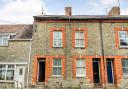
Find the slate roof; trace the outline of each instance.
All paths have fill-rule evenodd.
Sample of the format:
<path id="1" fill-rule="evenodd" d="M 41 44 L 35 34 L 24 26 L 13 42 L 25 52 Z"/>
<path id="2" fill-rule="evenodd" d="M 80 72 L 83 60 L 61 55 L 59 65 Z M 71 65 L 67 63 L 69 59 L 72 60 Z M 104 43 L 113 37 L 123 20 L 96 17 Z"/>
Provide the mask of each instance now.
<path id="1" fill-rule="evenodd" d="M 0 34 L 15 34 L 15 37 L 12 39 L 31 39 L 32 38 L 33 30 L 33 25 L 31 24 L 17 24 L 15 25 L 0 25 Z"/>

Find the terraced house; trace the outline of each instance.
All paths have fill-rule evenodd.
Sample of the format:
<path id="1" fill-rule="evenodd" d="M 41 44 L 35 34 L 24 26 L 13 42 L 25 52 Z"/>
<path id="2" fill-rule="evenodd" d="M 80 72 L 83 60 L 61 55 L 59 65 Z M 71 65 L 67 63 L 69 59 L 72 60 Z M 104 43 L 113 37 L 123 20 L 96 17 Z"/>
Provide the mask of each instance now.
<path id="1" fill-rule="evenodd" d="M 65 7 L 65 15 L 44 15 L 34 16 L 34 21 L 33 25 L 0 25 L 0 86 L 17 87 L 34 87 L 38 89 L 81 89 L 93 89 L 97 87 L 103 88 L 114 89 L 126 89 L 128 86 L 128 49 L 127 51 L 128 45 L 128 16 L 124 16 L 120 15 L 120 7 L 113 7 L 107 15 L 72 15 L 71 7 Z"/>
<path id="2" fill-rule="evenodd" d="M 38 86 L 44 85 L 52 89 L 63 89 L 72 87 L 76 89 L 81 87 L 82 89 L 98 87 L 103 87 L 101 88 L 107 87 L 108 89 L 113 88 L 119 88 L 126 89 L 128 82 L 128 49 L 127 51 L 128 45 L 128 16 L 120 16 L 120 7 L 113 7 L 107 15 L 72 15 L 71 7 L 65 7 L 65 15 L 44 15 L 34 16 L 33 33 L 32 51 L 31 55 L 30 80 L 31 83 Z"/>
<path id="3" fill-rule="evenodd" d="M 31 44 L 32 34 L 32 29 L 33 31 L 32 25 L 0 25 L 0 88 L 2 89 L 6 89 L 8 86 L 8 89 L 10 89 L 12 87 L 25 87 L 27 86 L 28 78 L 29 63 L 30 59 Z"/>

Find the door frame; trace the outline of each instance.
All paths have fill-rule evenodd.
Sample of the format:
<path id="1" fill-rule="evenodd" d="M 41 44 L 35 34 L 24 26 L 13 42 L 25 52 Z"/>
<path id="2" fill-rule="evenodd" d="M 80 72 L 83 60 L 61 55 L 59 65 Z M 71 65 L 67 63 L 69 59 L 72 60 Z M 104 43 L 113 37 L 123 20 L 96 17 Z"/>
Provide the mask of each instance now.
<path id="1" fill-rule="evenodd" d="M 106 58 L 106 59 L 109 59 L 109 61 L 108 60 L 106 60 L 106 64 L 107 62 L 111 62 L 111 69 L 112 69 L 112 80 L 113 80 L 113 83 L 108 83 L 108 84 L 114 84 L 116 82 L 114 81 L 114 73 L 113 72 L 114 72 L 114 68 L 113 68 L 113 61 L 115 60 L 111 58 Z M 108 73 L 107 73 L 107 82 L 108 82 Z M 106 65 L 106 66 L 108 66 Z M 107 68 L 107 67 L 106 67 Z"/>
<path id="2" fill-rule="evenodd" d="M 101 72 L 100 67 L 100 58 L 94 58 L 93 57 L 92 62 L 98 62 L 99 75 L 99 83 L 98 84 L 102 83 L 101 82 L 101 78 L 100 77 L 101 73 L 99 72 Z M 93 83 L 94 81 L 94 76 L 93 77 Z M 97 61 L 96 61 L 93 59 L 97 59 Z M 94 74 L 94 72 L 92 73 Z M 97 84 L 96 82 L 95 84 Z"/>
<path id="3" fill-rule="evenodd" d="M 39 58 L 38 61 L 38 67 L 37 78 L 37 82 L 40 82 L 38 81 L 39 77 L 39 65 L 40 67 L 39 62 L 45 62 L 45 74 L 44 78 L 46 75 L 46 59 L 44 58 Z M 46 80 L 46 79 L 45 78 L 45 80 Z M 45 82 L 45 81 L 44 80 L 44 82 Z"/>
<path id="4" fill-rule="evenodd" d="M 16 63 L 15 70 L 15 78 L 14 79 L 16 80 L 15 83 L 15 87 L 24 87 L 26 86 L 25 81 L 26 83 L 25 77 L 26 77 L 25 73 L 26 69 L 25 70 L 26 66 L 24 65 L 17 65 Z M 21 81 L 17 80 L 17 79 L 16 75 L 17 76 L 16 74 L 18 74 L 19 77 L 19 70 L 20 68 L 24 69 L 22 71 L 22 75 L 21 75 L 23 78 L 22 77 L 23 81 Z M 17 85 L 18 82 L 18 86 Z M 18 72 L 17 71 L 18 69 Z M 19 86 L 19 85 L 20 85 L 21 86 Z M 17 72 L 17 73 L 16 73 L 16 72 Z"/>

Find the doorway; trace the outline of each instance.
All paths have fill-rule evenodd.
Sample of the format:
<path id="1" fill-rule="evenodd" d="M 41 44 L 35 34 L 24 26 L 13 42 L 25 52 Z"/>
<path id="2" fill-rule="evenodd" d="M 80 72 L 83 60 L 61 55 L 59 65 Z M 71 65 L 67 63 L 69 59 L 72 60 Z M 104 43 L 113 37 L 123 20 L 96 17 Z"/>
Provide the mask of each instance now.
<path id="1" fill-rule="evenodd" d="M 15 86 L 18 87 L 24 87 L 25 85 L 25 66 L 21 65 L 17 65 L 16 67 L 15 76 L 16 74 L 15 79 L 17 82 L 15 82 Z"/>
<path id="2" fill-rule="evenodd" d="M 93 79 L 95 84 L 100 84 L 100 70 L 99 59 L 98 58 L 94 58 L 93 61 Z"/>
<path id="3" fill-rule="evenodd" d="M 45 59 L 38 59 L 38 82 L 45 82 Z"/>
<path id="4" fill-rule="evenodd" d="M 106 64 L 107 68 L 107 75 L 108 83 L 114 83 L 113 68 L 113 59 L 107 58 Z"/>

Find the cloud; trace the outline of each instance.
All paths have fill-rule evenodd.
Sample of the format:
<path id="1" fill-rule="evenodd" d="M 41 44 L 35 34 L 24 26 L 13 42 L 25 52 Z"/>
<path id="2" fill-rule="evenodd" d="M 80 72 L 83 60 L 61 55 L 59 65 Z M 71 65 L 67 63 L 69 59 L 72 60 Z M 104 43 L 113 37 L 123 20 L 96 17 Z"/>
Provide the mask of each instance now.
<path id="1" fill-rule="evenodd" d="M 13 24 L 18 23 L 20 23 L 18 24 L 23 23 L 33 23 L 33 16 L 40 14 L 41 14 L 41 13 L 43 2 L 42 0 L 6 0 L 6 3 L 2 9 L 0 9 L 0 18 L 1 16 L 0 21 L 1 24 L 10 23 L 15 23 Z"/>
<path id="2" fill-rule="evenodd" d="M 128 15 L 128 8 L 124 9 L 121 9 L 121 15 Z"/>
<path id="3" fill-rule="evenodd" d="M 118 6 L 118 0 L 100 0 L 101 4 L 105 5 L 107 7 L 114 6 Z"/>

